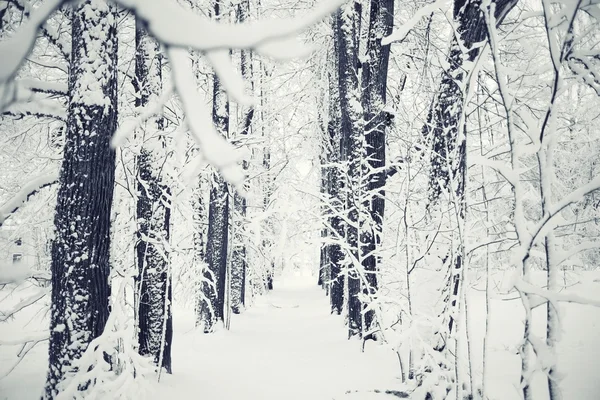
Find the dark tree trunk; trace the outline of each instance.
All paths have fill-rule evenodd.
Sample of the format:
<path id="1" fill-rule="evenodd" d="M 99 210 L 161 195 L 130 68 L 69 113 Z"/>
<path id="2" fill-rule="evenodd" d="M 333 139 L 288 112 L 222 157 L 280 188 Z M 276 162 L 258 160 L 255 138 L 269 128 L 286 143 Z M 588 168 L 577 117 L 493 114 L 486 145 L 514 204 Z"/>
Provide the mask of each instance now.
<path id="1" fill-rule="evenodd" d="M 438 94 L 433 103 L 426 123 L 423 128 L 423 133 L 431 142 L 431 167 L 429 189 L 429 208 L 436 205 L 443 190 L 453 190 L 452 196 L 456 204 L 456 221 L 462 231 L 466 215 L 466 136 L 463 129 L 464 122 L 463 117 L 464 102 L 468 88 L 468 80 L 473 66 L 480 54 L 480 48 L 474 45 L 487 40 L 487 28 L 480 0 L 454 0 L 454 18 L 458 24 L 458 32 L 463 47 L 470 50 L 463 52 L 456 39 L 452 41 L 447 61 L 450 68 L 443 75 Z M 444 320 L 446 325 L 440 333 L 442 338 L 438 347 L 441 351 L 447 342 L 446 338 L 453 332 L 460 295 L 464 259 L 464 238 L 454 239 L 448 262 L 450 266 L 449 277 L 444 293 Z M 517 2 L 516 0 L 497 0 L 495 13 L 497 24 L 501 23 L 504 18 Z"/>
<path id="2" fill-rule="evenodd" d="M 333 43 L 331 68 L 328 73 L 329 87 L 329 118 L 327 126 L 329 143 L 330 143 L 329 160 L 331 164 L 339 163 L 341 155 L 341 114 L 340 105 L 338 55 L 339 51 L 339 32 L 337 16 L 332 16 Z M 339 315 L 343 312 L 344 296 L 344 285 L 345 281 L 342 272 L 343 253 L 339 242 L 327 247 L 331 283 L 330 292 L 331 312 Z M 341 214 L 344 208 L 345 201 L 342 196 L 341 183 L 343 177 L 340 166 L 332 166 L 329 170 L 330 197 L 331 207 L 328 222 L 334 232 L 330 232 L 338 241 L 342 241 L 345 237 Z"/>
<path id="3" fill-rule="evenodd" d="M 110 223 L 115 171 L 115 152 L 110 147 L 110 141 L 117 125 L 117 69 L 116 6 L 89 0 L 77 4 L 72 13 L 72 47 L 69 82 L 69 101 L 66 139 L 54 220 L 56 236 L 52 244 L 52 284 L 48 372 L 43 397 L 52 400 L 77 372 L 76 362 L 86 350 L 91 341 L 102 334 L 110 311 L 110 269 L 109 260 L 110 238 Z"/>
<path id="4" fill-rule="evenodd" d="M 457 31 L 461 44 L 455 38 L 451 44 L 447 60 L 448 68 L 444 73 L 425 125 L 422 131 L 431 144 L 430 174 L 428 210 L 438 209 L 442 192 L 448 192 L 452 207 L 442 206 L 452 212 L 451 218 L 456 224 L 453 229 L 447 251 L 448 256 L 444 262 L 447 266 L 445 287 L 442 291 L 443 306 L 436 350 L 447 353 L 447 358 L 453 358 L 457 351 L 452 337 L 456 330 L 456 322 L 459 312 L 464 270 L 466 205 L 466 175 L 467 171 L 466 152 L 467 142 L 464 113 L 465 102 L 469 89 L 469 79 L 476 61 L 480 55 L 480 47 L 476 45 L 487 40 L 487 27 L 481 7 L 481 0 L 454 0 L 454 18 L 458 25 Z M 517 0 L 500 0 L 496 2 L 496 18 L 498 25 L 515 4 Z M 469 396 L 473 388 L 465 392 Z M 456 384 L 447 381 L 448 386 Z M 464 382 L 458 382 L 463 387 Z"/>
<path id="5" fill-rule="evenodd" d="M 244 232 L 247 210 L 247 205 L 246 198 L 236 192 L 234 195 L 234 232 L 231 271 L 231 308 L 233 313 L 239 314 L 245 306 L 245 292 L 247 272 L 247 255 Z M 241 50 L 240 57 L 240 65 L 242 76 L 246 82 L 252 82 L 252 54 L 250 50 Z M 254 114 L 254 108 L 242 110 L 242 126 L 239 139 L 242 139 L 249 134 Z M 250 12 L 250 4 L 249 0 L 242 0 L 237 6 L 236 10 L 237 20 L 238 23 L 243 23 L 249 18 Z M 245 159 L 242 163 L 243 170 L 248 171 L 249 165 Z M 248 190 L 247 183 L 244 188 Z"/>
<path id="6" fill-rule="evenodd" d="M 270 171 L 271 167 L 270 150 L 266 146 L 263 150 L 263 168 L 265 172 L 263 183 L 263 207 L 264 211 L 268 210 L 272 194 L 272 180 Z M 274 290 L 274 282 L 275 264 L 272 253 L 273 243 L 268 240 L 263 240 L 263 250 L 269 255 L 265 261 L 267 265 L 266 278 L 266 286 L 267 290 Z M 273 234 L 273 224 L 271 219 L 269 216 L 264 222 L 265 231 L 269 234 Z"/>
<path id="7" fill-rule="evenodd" d="M 367 45 L 367 58 L 362 67 L 362 100 L 365 122 L 366 161 L 363 165 L 364 184 L 367 195 L 367 201 L 364 207 L 368 213 L 365 223 L 361 225 L 361 243 L 362 265 L 365 272 L 367 284 L 363 290 L 366 294 L 374 295 L 378 287 L 377 280 L 377 270 L 381 258 L 376 254 L 380 246 L 385 207 L 385 193 L 384 189 L 387 173 L 385 169 L 386 160 L 385 137 L 385 129 L 390 123 L 392 116 L 385 110 L 388 69 L 390 46 L 382 46 L 381 40 L 391 33 L 393 27 L 394 5 L 394 0 L 371 0 L 368 44 Z M 365 313 L 363 331 L 369 331 L 372 327 L 375 313 L 371 310 Z M 366 339 L 374 337 L 369 334 Z"/>
<path id="8" fill-rule="evenodd" d="M 213 332 L 216 322 L 224 322 L 224 315 L 228 249 L 229 213 L 229 192 L 227 184 L 219 173 L 213 173 L 210 195 L 208 231 L 206 257 L 208 267 L 204 275 L 203 290 L 205 301 L 201 310 L 203 317 L 205 333 Z M 223 136 L 227 137 L 229 130 L 229 103 L 228 96 L 215 73 L 213 88 L 213 122 L 216 128 Z M 216 19 L 226 14 L 223 9 L 223 4 L 222 0 L 216 0 L 214 7 L 214 15 Z"/>
<path id="9" fill-rule="evenodd" d="M 192 202 L 194 231 L 193 235 L 194 249 L 194 263 L 196 266 L 196 272 L 201 275 L 199 283 L 196 289 L 196 305 L 195 303 L 196 318 L 195 325 L 199 326 L 204 324 L 204 317 L 203 313 L 205 298 L 204 300 L 205 287 L 204 276 L 206 265 L 206 248 L 207 242 L 208 216 L 207 202 L 205 198 L 205 194 L 210 184 L 204 172 L 198 178 L 197 185 L 194 189 Z"/>
<path id="10" fill-rule="evenodd" d="M 318 285 L 325 289 L 327 295 L 329 293 L 330 265 L 328 246 L 329 246 L 326 242 L 329 236 L 328 228 L 326 226 L 321 229 L 321 236 L 320 259 L 318 279 Z M 327 197 L 331 191 L 330 184 L 330 167 L 326 167 L 325 164 L 329 163 L 328 150 L 328 146 L 327 145 L 329 141 L 327 128 L 325 127 L 322 140 L 323 141 L 322 150 L 320 157 L 321 171 L 321 179 L 320 192 L 324 199 Z M 330 213 L 329 207 L 326 205 L 321 205 L 321 213 L 323 218 L 327 218 Z"/>
<path id="11" fill-rule="evenodd" d="M 137 160 L 138 176 L 136 213 L 138 224 L 136 251 L 138 270 L 136 282 L 136 295 L 139 354 L 152 357 L 156 365 L 171 373 L 171 345 L 173 332 L 171 303 L 172 289 L 170 270 L 169 242 L 170 234 L 170 189 L 165 183 L 165 175 L 163 169 L 167 156 L 165 138 L 163 132 L 164 121 L 161 116 L 147 122 L 138 133 L 142 145 Z M 161 69 L 162 65 L 159 44 L 149 36 L 140 22 L 136 20 L 136 108 L 141 109 L 160 96 L 162 85 Z"/>
<path id="12" fill-rule="evenodd" d="M 349 336 L 361 335 L 362 329 L 362 312 L 359 296 L 361 285 L 359 267 L 356 262 L 359 258 L 358 239 L 358 229 L 360 209 L 362 152 L 363 116 L 356 105 L 360 104 L 358 72 L 358 61 L 361 7 L 361 2 L 346 3 L 336 14 L 337 22 L 337 34 L 339 39 L 338 64 L 341 118 L 341 161 L 347 164 L 347 176 L 344 191 L 348 221 L 345 225 L 345 237 L 349 250 L 345 258 L 348 287 L 348 316 Z"/>

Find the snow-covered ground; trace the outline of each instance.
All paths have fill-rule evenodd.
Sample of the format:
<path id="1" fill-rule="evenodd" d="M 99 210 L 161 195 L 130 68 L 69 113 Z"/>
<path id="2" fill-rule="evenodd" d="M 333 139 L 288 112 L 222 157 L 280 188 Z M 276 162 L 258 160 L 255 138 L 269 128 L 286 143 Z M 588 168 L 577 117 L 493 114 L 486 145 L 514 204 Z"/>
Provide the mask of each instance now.
<path id="1" fill-rule="evenodd" d="M 157 400 L 166 398 L 189 399 L 199 396 L 204 399 L 219 399 L 296 400 L 315 399 L 368 398 L 366 391 L 377 389 L 393 389 L 398 387 L 397 375 L 398 362 L 394 353 L 379 345 L 370 346 L 363 354 L 360 342 L 345 340 L 346 330 L 341 317 L 333 317 L 329 312 L 328 300 L 312 278 L 299 276 L 285 281 L 279 281 L 277 289 L 270 294 L 261 298 L 246 312 L 232 318 L 230 331 L 222 330 L 213 335 L 203 335 L 193 331 L 193 316 L 173 315 L 181 321 L 176 326 L 178 334 L 175 339 L 173 350 L 174 375 L 165 378 L 155 391 Z M 360 391 L 352 396 L 345 396 L 345 391 Z"/>
<path id="2" fill-rule="evenodd" d="M 194 316 L 190 310 L 175 308 L 175 336 L 173 346 L 173 376 L 163 375 L 159 383 L 153 383 L 140 399 L 202 399 L 211 400 L 248 399 L 252 400 L 289 399 L 363 400 L 394 398 L 374 391 L 401 390 L 397 356 L 385 346 L 369 343 L 364 353 L 358 340 L 348 341 L 342 318 L 330 315 L 328 301 L 323 292 L 316 286 L 314 277 L 291 274 L 277 281 L 276 290 L 260 299 L 241 315 L 233 315 L 229 332 L 223 329 L 211 335 L 205 335 L 193 329 Z M 564 378 L 562 385 L 565 400 L 600 400 L 600 382 L 597 378 L 600 367 L 600 310 L 591 306 L 569 305 L 563 306 L 562 321 L 564 332 L 559 349 L 559 360 Z M 505 400 L 518 399 L 519 357 L 514 353 L 521 334 L 522 309 L 518 301 L 497 299 L 492 304 L 490 351 L 488 362 L 490 399 Z M 0 399 L 39 399 L 46 370 L 46 346 L 42 343 L 34 348 L 20 365 L 7 377 L 0 380 Z M 41 330 L 39 309 L 29 308 L 17 319 L 0 325 L 0 341 Z M 471 349 L 475 359 L 480 358 L 484 316 L 483 292 L 472 291 L 470 299 Z M 583 279 L 583 283 L 569 288 L 584 296 L 600 297 L 600 284 L 594 279 L 598 274 L 591 274 Z M 16 346 L 0 346 L 0 375 L 5 372 L 18 350 Z M 547 399 L 544 379 L 540 372 L 534 381 L 534 399 Z M 536 334 L 544 336 L 544 310 L 539 309 L 534 322 Z M 15 292 L 10 295 L 17 298 L 19 293 Z"/>

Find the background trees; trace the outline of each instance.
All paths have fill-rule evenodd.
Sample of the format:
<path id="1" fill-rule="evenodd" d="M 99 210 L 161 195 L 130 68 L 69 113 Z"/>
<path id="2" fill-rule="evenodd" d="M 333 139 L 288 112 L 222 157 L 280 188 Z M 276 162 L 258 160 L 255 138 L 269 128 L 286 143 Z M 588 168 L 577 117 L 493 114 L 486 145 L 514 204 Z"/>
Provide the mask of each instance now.
<path id="1" fill-rule="evenodd" d="M 2 131 L 10 134 L 3 152 L 0 224 L 12 221 L 8 242 L 14 243 L 36 212 L 54 192 L 60 149 L 66 140 L 63 167 L 78 172 L 61 178 L 55 244 L 74 243 L 73 223 L 79 237 L 93 229 L 111 242 L 101 241 L 103 293 L 96 313 L 108 328 L 95 330 L 81 347 L 82 362 L 68 364 L 78 372 L 74 392 L 140 376 L 160 377 L 161 367 L 169 370 L 171 307 L 195 307 L 199 323 L 209 333 L 220 319 L 230 328 L 229 311 L 237 313 L 284 278 L 312 270 L 329 295 L 332 312 L 344 316 L 350 337 L 375 338 L 397 353 L 401 375 L 412 398 L 482 398 L 498 396 L 495 371 L 506 370 L 514 374 L 501 382 L 520 386 L 524 398 L 556 397 L 573 384 L 559 381 L 565 348 L 556 334 L 561 309 L 572 316 L 572 303 L 595 304 L 592 298 L 572 295 L 567 288 L 576 280 L 593 282 L 586 274 L 598 261 L 598 136 L 594 126 L 597 102 L 597 5 L 474 1 L 424 4 L 388 1 L 296 2 L 293 9 L 279 0 L 192 3 L 170 7 L 148 2 L 118 1 L 125 9 L 116 13 L 120 49 L 117 61 L 93 64 L 101 73 L 114 66 L 111 80 L 93 76 L 122 100 L 93 95 L 93 100 L 109 100 L 89 123 L 105 136 L 118 145 L 116 181 L 99 196 L 72 207 L 64 201 L 98 189 L 89 173 L 78 187 L 79 169 L 96 160 L 77 153 L 98 146 L 114 157 L 107 143 L 87 139 L 71 120 L 78 91 L 65 85 L 65 76 L 93 82 L 65 61 L 84 34 L 71 36 L 67 5 L 45 20 L 62 2 L 46 0 L 38 8 L 17 0 L 2 9 L 3 37 L 0 49 L 16 54 L 34 39 L 11 41 L 21 31 L 41 26 L 40 39 L 27 61 L 7 63 L 0 68 Z M 37 270 L 23 273 L 32 292 L 2 313 L 4 322 L 45 297 L 42 255 Z M 284 64 L 260 56 L 298 55 L 304 47 L 289 38 L 311 22 L 317 23 L 301 33 L 300 42 L 316 45 L 312 55 Z M 72 299 L 61 291 L 62 280 L 53 284 L 55 306 L 68 301 L 85 308 L 86 294 Z M 278 25 L 265 22 L 256 29 L 242 22 L 294 14 L 307 16 Z M 82 252 L 71 270 L 84 276 L 95 269 L 87 267 Z M 81 213 L 102 221 L 101 230 L 80 222 L 73 213 Z M 111 42 L 102 37 L 86 50 L 108 52 Z M 68 329 L 51 331 L 51 354 Z M 37 167 L 45 173 L 28 182 L 15 171 L 34 172 Z M 22 340 L 28 350 L 48 336 L 37 335 Z M 500 345 L 498 320 L 511 332 Z M 53 260 L 53 279 L 61 278 L 60 266 Z M 343 2 L 342 8 L 326 21 L 321 19 Z M 173 20 L 190 29 L 183 34 L 173 26 Z M 522 368 L 504 367 L 500 356 Z M 114 208 L 104 207 L 115 190 Z M 114 284 L 109 302 L 108 281 Z"/>

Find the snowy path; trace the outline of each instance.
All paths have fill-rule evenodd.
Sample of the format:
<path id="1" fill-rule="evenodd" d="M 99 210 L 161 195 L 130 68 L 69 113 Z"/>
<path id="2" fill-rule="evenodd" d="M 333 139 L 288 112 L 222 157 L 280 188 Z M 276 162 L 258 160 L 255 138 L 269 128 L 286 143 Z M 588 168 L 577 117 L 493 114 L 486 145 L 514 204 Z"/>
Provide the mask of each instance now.
<path id="1" fill-rule="evenodd" d="M 241 399 L 263 400 L 376 399 L 398 398 L 370 392 L 374 389 L 396 389 L 400 383 L 395 376 L 399 371 L 397 360 L 390 350 L 378 345 L 371 345 L 364 354 L 360 350 L 360 342 L 345 340 L 346 331 L 341 318 L 330 315 L 328 301 L 324 294 L 315 284 L 313 278 L 296 277 L 292 282 L 280 282 L 276 290 L 261 299 L 242 315 L 232 315 L 231 331 L 221 331 L 211 335 L 205 335 L 191 330 L 191 325 L 176 325 L 173 355 L 174 375 L 166 377 L 157 387 L 155 398 L 226 400 Z M 356 390 L 360 391 L 349 395 L 344 393 Z M 175 320 L 183 318 L 175 314 Z"/>

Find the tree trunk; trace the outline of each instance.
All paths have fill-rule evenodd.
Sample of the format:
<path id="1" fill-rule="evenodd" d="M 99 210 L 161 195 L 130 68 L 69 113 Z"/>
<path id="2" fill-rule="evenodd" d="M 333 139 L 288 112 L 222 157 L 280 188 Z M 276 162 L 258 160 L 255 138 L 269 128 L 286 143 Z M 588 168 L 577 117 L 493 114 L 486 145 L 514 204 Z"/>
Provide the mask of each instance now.
<path id="1" fill-rule="evenodd" d="M 110 140 L 117 123 L 117 68 L 116 7 L 104 2 L 88 0 L 75 5 L 72 15 L 72 47 L 69 82 L 69 101 L 66 139 L 54 220 L 56 236 L 52 244 L 52 286 L 49 349 L 49 367 L 43 397 L 53 400 L 77 372 L 76 362 L 86 350 L 91 341 L 102 334 L 110 311 L 110 269 L 109 260 L 110 238 L 110 223 L 115 171 L 115 152 L 110 147 Z"/>
<path id="2" fill-rule="evenodd" d="M 270 150 L 268 146 L 268 140 L 265 130 L 265 112 L 266 104 L 265 81 L 266 71 L 263 63 L 260 63 L 260 76 L 259 80 L 260 92 L 260 120 L 259 124 L 261 131 L 261 136 L 267 145 L 263 148 L 262 159 L 263 172 L 261 182 L 262 189 L 263 211 L 267 212 L 270 205 L 273 189 L 273 180 L 271 172 L 271 161 Z M 264 255 L 264 264 L 266 269 L 265 274 L 265 286 L 267 290 L 273 290 L 274 286 L 274 276 L 275 264 L 273 254 L 273 223 L 271 217 L 267 217 L 263 222 L 263 233 L 271 238 L 262 240 L 262 251 Z"/>
<path id="3" fill-rule="evenodd" d="M 193 198 L 192 202 L 194 233 L 193 231 L 194 254 L 194 262 L 196 271 L 200 276 L 200 280 L 195 290 L 196 296 L 195 313 L 196 315 L 195 326 L 200 326 L 204 324 L 204 316 L 203 312 L 205 300 L 204 293 L 208 290 L 204 287 L 207 283 L 205 280 L 207 238 L 208 218 L 207 202 L 204 195 L 209 187 L 209 182 L 204 172 L 202 172 L 197 181 L 197 185 L 193 190 Z"/>
<path id="4" fill-rule="evenodd" d="M 380 246 L 385 207 L 385 191 L 386 175 L 385 128 L 390 124 L 392 116 L 385 110 L 388 68 L 390 49 L 390 45 L 382 46 L 381 40 L 391 33 L 393 26 L 394 0 L 371 0 L 369 31 L 367 50 L 367 58 L 362 67 L 362 103 L 364 111 L 366 152 L 367 162 L 363 164 L 363 175 L 366 179 L 364 191 L 368 194 L 364 208 L 369 211 L 365 222 L 361 227 L 361 243 L 362 265 L 366 275 L 366 284 L 363 290 L 367 295 L 374 295 L 377 290 L 377 270 L 381 258 L 376 254 Z M 364 332 L 372 329 L 374 314 L 372 310 L 365 313 L 364 318 Z M 366 338 L 373 338 L 371 334 Z"/>
<path id="5" fill-rule="evenodd" d="M 329 170 L 331 211 L 327 221 L 333 230 L 332 236 L 341 242 L 345 236 L 341 216 L 344 206 L 341 189 L 342 171 L 339 165 L 341 153 L 340 147 L 341 143 L 341 114 L 340 105 L 338 56 L 339 50 L 339 37 L 338 18 L 334 15 L 332 20 L 333 43 L 331 68 L 328 73 L 329 87 L 329 118 L 327 126 L 328 138 L 330 142 L 329 161 L 333 166 Z M 344 299 L 344 278 L 342 272 L 343 253 L 339 242 L 335 244 L 330 244 L 327 249 L 331 280 L 330 299 L 332 313 L 340 315 L 343 309 Z"/>
<path id="6" fill-rule="evenodd" d="M 347 163 L 347 181 L 344 193 L 346 197 L 346 210 L 349 222 L 345 225 L 346 241 L 349 249 L 345 262 L 347 270 L 348 292 L 348 313 L 349 336 L 361 335 L 362 325 L 361 303 L 359 297 L 361 286 L 360 273 L 356 260 L 360 260 L 358 248 L 358 229 L 360 208 L 361 184 L 361 178 L 363 121 L 362 108 L 360 102 L 358 75 L 358 61 L 361 7 L 361 3 L 355 2 L 344 5 L 336 14 L 337 22 L 336 26 L 339 39 L 338 61 L 341 120 L 341 161 Z"/>
<path id="7" fill-rule="evenodd" d="M 172 288 L 170 272 L 169 240 L 170 236 L 170 189 L 164 182 L 166 181 L 163 169 L 167 157 L 166 142 L 163 132 L 164 121 L 161 116 L 147 122 L 138 133 L 142 144 L 137 160 L 138 173 L 136 214 L 138 223 L 137 241 L 136 248 L 138 271 L 136 282 L 136 292 L 139 354 L 152 357 L 156 365 L 171 373 L 171 345 L 173 332 L 172 321 Z M 136 20 L 136 108 L 141 109 L 159 98 L 162 88 L 162 61 L 158 43 L 148 35 L 141 23 Z"/>
<path id="8" fill-rule="evenodd" d="M 448 69 L 445 71 L 422 132 L 431 144 L 429 192 L 429 210 L 445 208 L 449 210 L 452 229 L 447 259 L 443 261 L 447 266 L 446 284 L 442 291 L 443 301 L 443 309 L 440 316 L 441 324 L 437 334 L 436 350 L 444 352 L 448 360 L 453 359 L 454 367 L 446 366 L 455 382 L 447 382 L 448 385 L 455 385 L 457 398 L 462 394 L 465 398 L 472 397 L 472 388 L 464 388 L 466 376 L 460 372 L 461 366 L 457 361 L 461 356 L 456 346 L 458 339 L 454 338 L 460 310 L 465 254 L 466 191 L 467 171 L 466 149 L 467 143 L 464 112 L 465 103 L 469 90 L 470 77 L 482 49 L 476 45 L 487 40 L 487 28 L 485 18 L 481 8 L 481 0 L 455 0 L 453 16 L 458 25 L 457 32 L 461 44 L 456 37 L 452 41 L 447 59 Z M 498 25 L 515 4 L 517 0 L 497 0 L 495 14 Z M 448 192 L 450 207 L 439 205 L 442 192 Z"/>
<path id="9" fill-rule="evenodd" d="M 213 331 L 217 322 L 224 322 L 224 315 L 227 266 L 229 219 L 229 192 L 227 183 L 219 173 L 215 171 L 212 175 L 209 208 L 209 214 L 206 259 L 209 268 L 204 273 L 203 292 L 205 301 L 201 310 L 203 317 L 205 334 Z M 214 75 L 213 88 L 213 122 L 216 128 L 223 136 L 227 137 L 229 130 L 229 103 L 228 96 L 215 73 Z M 222 0 L 216 0 L 214 6 L 214 14 L 216 19 L 225 14 Z"/>
<path id="10" fill-rule="evenodd" d="M 468 90 L 469 78 L 481 49 L 473 45 L 487 40 L 487 28 L 480 0 L 454 0 L 454 18 L 458 23 L 458 33 L 463 46 L 458 45 L 456 38 L 452 41 L 447 61 L 449 68 L 445 72 L 428 116 L 427 122 L 423 127 L 423 133 L 431 142 L 432 149 L 430 162 L 431 168 L 429 186 L 429 207 L 433 207 L 439 200 L 442 191 L 449 191 L 455 205 L 455 216 L 461 237 L 466 215 L 466 136 L 463 130 L 464 120 L 463 115 L 464 103 Z M 451 254 L 449 279 L 445 291 L 445 326 L 441 332 L 440 351 L 444 347 L 448 337 L 453 331 L 458 308 L 463 269 L 464 249 L 464 237 L 453 238 L 453 248 L 448 252 Z M 498 25 L 517 2 L 515 0 L 497 0 L 496 5 L 496 18 Z M 469 50 L 463 54 L 462 48 Z"/>
<path id="11" fill-rule="evenodd" d="M 234 229 L 233 246 L 231 270 L 231 307 L 233 313 L 239 314 L 245 306 L 245 293 L 247 270 L 247 254 L 245 242 L 246 240 L 244 233 L 247 210 L 247 205 L 246 198 L 236 192 L 234 195 Z M 246 82 L 252 82 L 252 54 L 250 50 L 241 50 L 240 57 L 240 67 L 242 76 Z M 249 134 L 254 114 L 254 109 L 250 108 L 242 111 L 242 128 L 240 131 L 238 139 L 242 140 Z M 243 0 L 237 4 L 236 13 L 238 23 L 243 23 L 249 18 L 250 10 L 250 4 L 249 0 Z M 248 171 L 249 166 L 248 161 L 244 160 L 242 164 L 244 171 Z M 248 190 L 247 183 L 244 188 Z"/>

